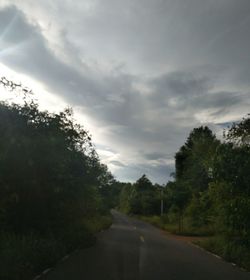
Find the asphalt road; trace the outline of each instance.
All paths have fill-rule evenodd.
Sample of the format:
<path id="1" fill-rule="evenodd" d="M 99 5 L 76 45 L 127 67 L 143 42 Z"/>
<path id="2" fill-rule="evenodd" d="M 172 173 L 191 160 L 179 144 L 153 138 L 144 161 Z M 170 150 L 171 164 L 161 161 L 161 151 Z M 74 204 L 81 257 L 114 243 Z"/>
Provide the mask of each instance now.
<path id="1" fill-rule="evenodd" d="M 237 280 L 250 279 L 250 273 L 245 272 L 229 263 L 227 263 L 204 251 L 184 241 L 178 240 L 165 234 L 160 230 L 148 224 L 126 216 L 113 210 L 114 222 L 110 229 L 99 234 L 96 245 L 92 247 L 76 252 L 54 269 L 40 279 L 47 280 L 107 280 L 130 280 L 134 279 L 153 280 L 179 280 L 183 279 L 188 280 Z"/>

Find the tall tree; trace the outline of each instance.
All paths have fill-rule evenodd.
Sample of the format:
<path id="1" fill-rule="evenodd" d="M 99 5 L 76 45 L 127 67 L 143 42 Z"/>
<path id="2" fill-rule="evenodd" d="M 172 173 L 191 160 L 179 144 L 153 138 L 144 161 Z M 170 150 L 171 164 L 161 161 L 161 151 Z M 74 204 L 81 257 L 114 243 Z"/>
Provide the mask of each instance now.
<path id="1" fill-rule="evenodd" d="M 214 155 L 219 143 L 215 136 L 209 128 L 201 126 L 201 127 L 193 129 L 188 138 L 185 144 L 180 149 L 176 154 L 175 158 L 176 160 L 176 177 L 177 181 L 182 180 L 188 183 L 190 187 L 194 192 L 198 193 L 207 189 L 210 181 L 210 171 L 212 167 Z"/>

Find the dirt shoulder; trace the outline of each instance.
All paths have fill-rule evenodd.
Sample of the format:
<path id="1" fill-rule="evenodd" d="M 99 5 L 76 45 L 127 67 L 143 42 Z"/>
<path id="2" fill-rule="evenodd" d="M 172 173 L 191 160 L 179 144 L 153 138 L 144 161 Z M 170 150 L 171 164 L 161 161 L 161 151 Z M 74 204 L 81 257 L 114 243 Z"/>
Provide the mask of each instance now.
<path id="1" fill-rule="evenodd" d="M 161 230 L 162 234 L 163 234 L 171 238 L 178 240 L 184 241 L 190 243 L 192 243 L 196 241 L 200 241 L 209 239 L 209 237 L 205 236 L 196 236 L 180 235 L 174 234 L 162 229 Z"/>

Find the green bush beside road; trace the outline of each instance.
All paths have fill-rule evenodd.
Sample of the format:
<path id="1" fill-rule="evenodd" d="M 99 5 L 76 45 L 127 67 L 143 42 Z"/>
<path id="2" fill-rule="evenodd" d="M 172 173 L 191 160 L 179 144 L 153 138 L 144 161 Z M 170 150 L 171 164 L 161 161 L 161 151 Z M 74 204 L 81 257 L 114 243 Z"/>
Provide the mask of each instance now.
<path id="1" fill-rule="evenodd" d="M 223 259 L 236 264 L 243 268 L 248 269 L 246 270 L 250 271 L 250 252 L 248 248 L 245 243 L 239 240 L 234 240 L 225 238 L 225 236 L 215 236 L 209 238 L 205 240 L 195 241 L 194 243 L 201 247 L 202 247 L 208 251 L 209 251 L 222 257 Z"/>
<path id="2" fill-rule="evenodd" d="M 29 234 L 21 234 L 2 232 L 0 235 L 0 258 L 1 264 L 0 279 L 9 280 L 15 280 L 32 279 L 35 275 L 40 273 L 45 269 L 54 266 L 62 258 L 66 255 L 72 253 L 72 251 L 90 246 L 95 243 L 95 233 L 96 233 L 103 229 L 107 229 L 112 223 L 112 219 L 110 215 L 102 216 L 100 215 L 86 221 L 84 221 L 83 226 L 68 233 L 61 239 L 52 235 L 44 236 L 33 233 Z"/>

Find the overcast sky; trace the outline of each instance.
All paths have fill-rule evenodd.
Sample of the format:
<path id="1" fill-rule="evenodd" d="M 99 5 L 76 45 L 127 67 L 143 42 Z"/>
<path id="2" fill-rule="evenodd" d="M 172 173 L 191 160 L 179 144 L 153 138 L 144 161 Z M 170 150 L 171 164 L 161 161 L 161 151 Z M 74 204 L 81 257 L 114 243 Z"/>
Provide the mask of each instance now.
<path id="1" fill-rule="evenodd" d="M 229 123 L 240 119 L 250 112 L 250 0 L 244 0 L 76 0 L 72 1 L 66 0 L 0 0 L 0 74 L 22 82 L 33 89 L 42 107 L 51 110 L 57 110 L 67 106 L 73 107 L 76 113 L 76 117 L 91 133 L 101 159 L 107 164 L 117 179 L 124 181 L 135 181 L 145 172 L 153 182 L 166 183 L 174 169 L 174 154 L 184 142 L 192 128 L 202 125 L 208 125 L 219 135 L 222 129 Z M 2 90 L 1 99 L 5 96 Z"/>

